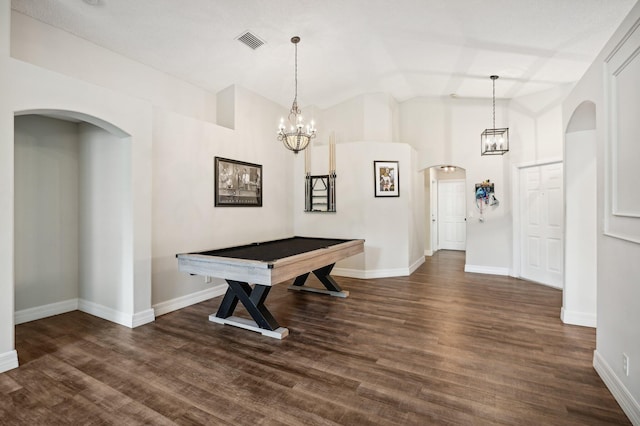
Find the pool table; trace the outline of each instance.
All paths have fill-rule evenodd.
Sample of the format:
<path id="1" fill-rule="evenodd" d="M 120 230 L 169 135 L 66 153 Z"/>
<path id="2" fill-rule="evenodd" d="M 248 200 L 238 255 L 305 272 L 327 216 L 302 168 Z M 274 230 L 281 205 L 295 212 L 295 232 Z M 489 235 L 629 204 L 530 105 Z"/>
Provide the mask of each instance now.
<path id="1" fill-rule="evenodd" d="M 338 297 L 348 297 L 348 292 L 341 289 L 330 274 L 336 262 L 364 251 L 364 239 L 338 239 L 298 237 L 277 240 L 262 242 L 239 246 L 177 255 L 179 271 L 197 275 L 224 278 L 229 285 L 216 314 L 209 315 L 209 320 L 217 323 L 231 325 L 258 332 L 266 336 L 282 339 L 288 335 L 288 329 L 280 326 L 264 304 L 272 286 L 288 280 L 295 279 L 289 289 L 294 290 L 326 294 Z M 232 316 L 239 300 L 244 306 L 254 320 Z M 311 288 L 304 285 L 310 273 L 314 274 L 326 289 Z"/>

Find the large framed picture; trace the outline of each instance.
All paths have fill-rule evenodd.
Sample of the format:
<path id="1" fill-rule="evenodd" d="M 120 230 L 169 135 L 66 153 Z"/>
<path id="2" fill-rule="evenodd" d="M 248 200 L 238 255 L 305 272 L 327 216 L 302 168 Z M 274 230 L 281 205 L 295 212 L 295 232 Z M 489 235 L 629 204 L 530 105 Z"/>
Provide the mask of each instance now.
<path id="1" fill-rule="evenodd" d="M 214 205 L 218 207 L 228 206 L 241 207 L 258 207 L 262 206 L 262 166 L 260 165 L 218 157 L 214 157 Z"/>
<path id="2" fill-rule="evenodd" d="M 374 161 L 374 177 L 375 197 L 399 197 L 399 161 Z"/>

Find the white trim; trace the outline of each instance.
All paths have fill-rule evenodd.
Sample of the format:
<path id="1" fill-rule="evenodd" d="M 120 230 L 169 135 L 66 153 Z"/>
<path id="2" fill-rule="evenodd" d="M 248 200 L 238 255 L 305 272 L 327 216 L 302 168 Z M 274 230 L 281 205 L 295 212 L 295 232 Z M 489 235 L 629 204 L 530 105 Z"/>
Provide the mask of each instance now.
<path id="1" fill-rule="evenodd" d="M 464 271 L 467 272 L 476 273 L 497 275 L 506 276 L 510 276 L 510 272 L 509 268 L 500 267 L 496 267 L 477 265 L 473 265 L 465 264 Z"/>
<path id="2" fill-rule="evenodd" d="M 13 350 L 11 351 L 0 354 L 0 373 L 8 371 L 19 367 L 17 351 Z"/>
<path id="3" fill-rule="evenodd" d="M 425 250 L 424 253 L 425 256 L 429 256 L 429 257 L 433 256 L 433 251 L 431 250 Z"/>
<path id="4" fill-rule="evenodd" d="M 409 268 L 386 269 L 372 270 L 351 269 L 345 268 L 333 268 L 331 275 L 362 279 L 367 279 L 382 278 L 404 276 L 409 276 L 410 274 Z"/>
<path id="5" fill-rule="evenodd" d="M 616 214 L 617 206 L 617 176 L 615 172 L 617 163 L 617 147 L 618 141 L 617 128 L 616 77 L 620 70 L 634 58 L 631 57 L 637 57 L 638 51 L 637 47 L 640 42 L 640 33 L 635 33 L 640 26 L 640 19 L 638 19 L 608 55 L 602 66 L 605 107 L 606 111 L 605 125 L 604 164 L 604 221 L 603 234 L 607 236 L 638 244 L 640 244 L 640 219 L 639 215 L 623 216 Z"/>
<path id="6" fill-rule="evenodd" d="M 596 314 L 583 312 L 573 311 L 569 311 L 562 307 L 560 316 L 563 323 L 573 325 L 596 328 L 597 326 L 597 319 Z"/>
<path id="7" fill-rule="evenodd" d="M 425 258 L 422 256 L 407 268 L 384 269 L 372 270 L 366 270 L 342 268 L 333 268 L 331 275 L 362 279 L 368 279 L 383 278 L 405 276 L 409 276 L 419 267 L 425 262 Z"/>
<path id="8" fill-rule="evenodd" d="M 512 211 L 512 276 L 519 277 L 521 269 L 521 244 L 520 203 L 520 171 L 524 166 L 512 165 L 512 182 L 511 189 L 512 201 L 511 205 Z"/>
<path id="9" fill-rule="evenodd" d="M 110 308 L 81 299 L 70 299 L 65 301 L 57 302 L 51 304 L 30 308 L 15 312 L 14 317 L 14 321 L 16 325 L 49 317 L 78 310 L 118 324 L 133 328 L 155 321 L 154 310 L 150 309 L 131 315 L 116 311 Z"/>
<path id="10" fill-rule="evenodd" d="M 556 158 L 552 158 L 544 160 L 532 161 L 520 163 L 514 165 L 514 168 L 520 169 L 525 168 L 535 167 L 553 164 L 559 163 L 563 163 L 563 159 L 562 157 L 558 157 Z"/>
<path id="11" fill-rule="evenodd" d="M 424 256 L 420 256 L 409 268 L 409 275 L 413 274 L 421 265 L 425 263 L 425 259 Z"/>
<path id="12" fill-rule="evenodd" d="M 76 298 L 49 304 L 21 310 L 14 313 L 14 321 L 16 325 L 49 317 L 73 311 L 78 310 L 78 299 Z"/>
<path id="13" fill-rule="evenodd" d="M 78 310 L 103 319 L 131 328 L 144 324 L 147 322 L 138 323 L 142 321 L 148 321 L 149 315 L 149 311 L 143 311 L 140 318 L 137 317 L 138 314 L 130 314 L 118 311 L 108 307 L 92 302 L 81 299 L 79 299 Z"/>
<path id="14" fill-rule="evenodd" d="M 156 317 L 205 301 L 222 295 L 226 292 L 228 285 L 224 283 L 222 283 L 211 288 L 200 291 L 176 298 L 153 305 Z"/>
<path id="15" fill-rule="evenodd" d="M 631 422 L 633 425 L 640 425 L 640 404 L 635 400 L 633 396 L 613 370 L 608 364 L 602 355 L 595 349 L 593 360 L 593 366 L 596 371 Z"/>
<path id="16" fill-rule="evenodd" d="M 135 313 L 132 318 L 132 324 L 131 328 L 135 328 L 155 321 L 154 309 L 151 308 L 147 310 Z"/>
<path id="17" fill-rule="evenodd" d="M 615 232 L 611 232 L 607 229 L 602 233 L 606 236 L 626 241 L 638 244 L 640 244 L 640 238 L 635 238 L 635 237 L 617 233 Z"/>

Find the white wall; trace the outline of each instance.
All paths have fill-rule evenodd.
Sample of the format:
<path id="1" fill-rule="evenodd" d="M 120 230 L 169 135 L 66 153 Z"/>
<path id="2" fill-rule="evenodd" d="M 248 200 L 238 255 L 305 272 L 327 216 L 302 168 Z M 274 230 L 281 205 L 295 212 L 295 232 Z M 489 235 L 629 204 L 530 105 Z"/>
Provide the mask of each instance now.
<path id="1" fill-rule="evenodd" d="M 409 268 L 411 273 L 418 266 L 424 262 L 425 250 L 425 246 L 424 242 L 426 233 L 426 228 L 427 224 L 424 218 L 429 215 L 425 208 L 425 194 L 423 186 L 424 178 L 424 171 L 418 171 L 418 162 L 416 150 L 411 149 L 410 163 L 412 172 L 409 176 L 412 185 L 408 188 L 411 192 L 411 198 L 408 204 L 408 223 L 407 230 L 409 242 L 408 247 Z"/>
<path id="2" fill-rule="evenodd" d="M 20 116 L 15 118 L 15 310 L 19 311 L 78 298 L 79 272 L 79 145 L 77 124 L 40 116 Z"/>
<path id="3" fill-rule="evenodd" d="M 213 94 L 146 66 L 59 29 L 55 28 L 17 12 L 11 11 L 11 57 L 37 65 L 80 80 L 89 82 L 146 101 L 162 108 L 212 122 L 216 121 L 216 98 Z"/>
<path id="4" fill-rule="evenodd" d="M 509 103 L 509 120 L 511 147 L 508 160 L 513 164 L 539 164 L 555 160 L 560 160 L 563 156 L 563 140 L 564 128 L 562 124 L 562 103 L 573 85 L 565 85 L 557 88 L 530 95 L 514 98 Z"/>
<path id="5" fill-rule="evenodd" d="M 0 5 L 0 18 L 2 22 L 1 45 L 5 54 L 0 59 L 0 83 L 3 95 L 0 100 L 0 168 L 2 175 L 0 187 L 0 252 L 5 255 L 0 261 L 0 371 L 17 366 L 17 358 L 14 349 L 14 249 L 13 245 L 14 227 L 14 134 L 13 130 L 14 114 L 60 111 L 67 111 L 97 125 L 131 135 L 130 153 L 131 157 L 130 171 L 132 186 L 130 213 L 127 218 L 128 236 L 131 242 L 129 250 L 127 279 L 136 286 L 126 289 L 133 296 L 130 312 L 106 311 L 109 315 L 114 314 L 119 318 L 110 318 L 132 326 L 153 320 L 153 312 L 151 308 L 151 209 L 151 128 L 152 109 L 150 104 L 137 98 L 38 67 L 12 58 L 8 56 L 9 30 L 10 3 L 3 1 Z M 67 46 L 61 45 L 54 48 L 64 51 Z M 119 71 L 126 73 L 126 67 Z"/>
<path id="6" fill-rule="evenodd" d="M 19 366 L 14 344 L 14 200 L 14 169 L 13 165 L 14 151 L 14 119 L 12 110 L 7 104 L 4 94 L 0 99 L 0 372 Z M 10 0 L 0 0 L 0 93 L 8 93 L 11 85 L 8 63 L 9 53 L 10 7 Z"/>
<path id="7" fill-rule="evenodd" d="M 604 85 L 604 63 L 611 52 L 628 52 L 638 48 L 637 35 L 640 24 L 640 3 L 636 5 L 563 104 L 563 123 L 565 128 L 577 107 L 585 101 L 593 102 L 597 108 L 596 121 L 597 183 L 595 193 L 597 197 L 597 318 L 596 350 L 594 356 L 594 366 L 612 393 L 635 425 L 640 423 L 640 348 L 640 296 L 640 287 L 637 282 L 640 275 L 640 244 L 609 235 L 605 227 L 605 216 L 610 215 L 610 207 L 606 202 L 610 189 L 607 184 L 606 175 L 612 169 L 605 152 L 610 136 L 607 132 L 612 125 L 610 119 L 613 115 L 608 105 Z M 632 27 L 636 32 L 634 44 L 621 50 L 615 49 Z M 628 354 L 630 361 L 630 369 L 628 377 L 622 370 L 622 353 Z M 637 117 L 640 112 L 636 105 L 624 111 L 627 117 Z M 631 222 L 628 229 L 622 228 L 620 232 L 633 232 L 637 227 L 639 218 Z M 625 89 L 627 94 L 638 94 L 637 85 Z"/>
<path id="8" fill-rule="evenodd" d="M 424 205 L 422 187 L 422 176 L 416 169 L 415 151 L 407 144 L 374 142 L 344 142 L 336 144 L 336 199 L 337 211 L 333 213 L 304 212 L 304 156 L 299 156 L 296 160 L 293 189 L 295 234 L 306 236 L 322 236 L 338 238 L 365 238 L 365 253 L 354 256 L 337 263 L 335 274 L 366 278 L 407 275 L 424 261 Z M 374 174 L 373 163 L 375 161 L 399 161 L 399 181 L 400 197 L 374 197 Z M 328 174 L 328 146 L 313 145 L 311 156 L 312 160 L 311 175 Z"/>
<path id="9" fill-rule="evenodd" d="M 336 195 L 337 213 L 304 212 L 304 156 L 298 156 L 293 177 L 294 202 L 292 209 L 295 222 L 295 233 L 299 235 L 365 239 L 365 253 L 339 262 L 335 270 L 336 274 L 367 278 L 408 274 L 424 261 L 424 196 L 422 175 L 417 168 L 416 152 L 400 138 L 400 109 L 398 103 L 386 93 L 372 93 L 359 96 L 324 110 L 308 108 L 320 129 L 311 146 L 311 175 L 328 174 L 328 141 L 331 134 L 335 134 L 336 144 Z M 400 198 L 378 198 L 374 197 L 373 162 L 377 161 L 400 161 Z"/>
<path id="10" fill-rule="evenodd" d="M 446 147 L 451 143 L 450 128 L 450 113 L 443 100 L 437 98 L 414 98 L 399 104 L 400 140 L 413 146 L 418 152 L 418 170 L 441 164 L 452 164 L 452 159 L 445 155 L 446 151 L 450 154 Z"/>
<path id="11" fill-rule="evenodd" d="M 597 263 L 596 249 L 597 219 L 596 189 L 597 185 L 596 170 L 596 129 L 567 133 L 565 139 L 565 232 L 564 269 L 565 273 L 563 295 L 562 319 L 566 323 L 596 327 Z"/>
<path id="12" fill-rule="evenodd" d="M 335 132 L 336 142 L 355 142 L 359 141 L 378 142 L 396 142 L 400 141 L 399 124 L 400 109 L 397 102 L 387 94 L 381 93 L 370 93 L 355 97 L 339 104 L 323 110 L 311 108 L 306 109 L 305 116 L 313 116 L 319 129 L 315 144 L 322 145 L 327 143 L 331 132 Z"/>
<path id="13" fill-rule="evenodd" d="M 131 209 L 131 139 L 118 137 L 98 127 L 88 123 L 79 123 L 78 130 L 80 159 L 79 214 L 80 237 L 79 242 L 80 249 L 79 262 L 80 286 L 79 299 L 120 312 L 133 312 L 133 275 L 127 272 L 132 270 L 131 235 L 130 223 Z"/>
<path id="14" fill-rule="evenodd" d="M 159 109 L 154 112 L 153 184 L 153 303 L 160 314 L 199 298 L 204 299 L 221 293 L 227 286 L 221 279 L 207 284 L 203 278 L 178 272 L 175 254 L 294 236 L 292 195 L 294 182 L 292 171 L 294 154 L 282 147 L 274 135 L 282 108 L 259 96 L 240 88 L 232 88 L 233 102 L 239 112 L 235 123 L 236 131 Z M 214 159 L 215 155 L 263 165 L 263 207 L 214 207 Z M 196 299 L 188 298 L 197 293 Z"/>

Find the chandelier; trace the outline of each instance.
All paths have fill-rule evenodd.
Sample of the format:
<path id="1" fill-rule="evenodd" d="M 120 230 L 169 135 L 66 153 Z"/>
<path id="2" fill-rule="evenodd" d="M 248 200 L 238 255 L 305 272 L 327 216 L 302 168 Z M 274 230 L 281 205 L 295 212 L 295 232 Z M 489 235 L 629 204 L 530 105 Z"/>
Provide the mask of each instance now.
<path id="1" fill-rule="evenodd" d="M 489 76 L 493 83 L 493 128 L 484 130 L 481 135 L 481 155 L 502 155 L 509 151 L 509 128 L 496 128 L 495 123 L 495 80 L 500 77 L 496 75 Z"/>
<path id="2" fill-rule="evenodd" d="M 311 139 L 316 136 L 316 130 L 313 121 L 305 126 L 302 115 L 297 103 L 297 45 L 300 41 L 300 37 L 295 36 L 290 39 L 295 47 L 295 94 L 291 109 L 288 118 L 290 125 L 289 131 L 285 126 L 284 119 L 281 119 L 279 130 L 277 134 L 278 140 L 282 141 L 285 147 L 297 154 L 300 151 L 304 150 L 308 145 Z"/>

